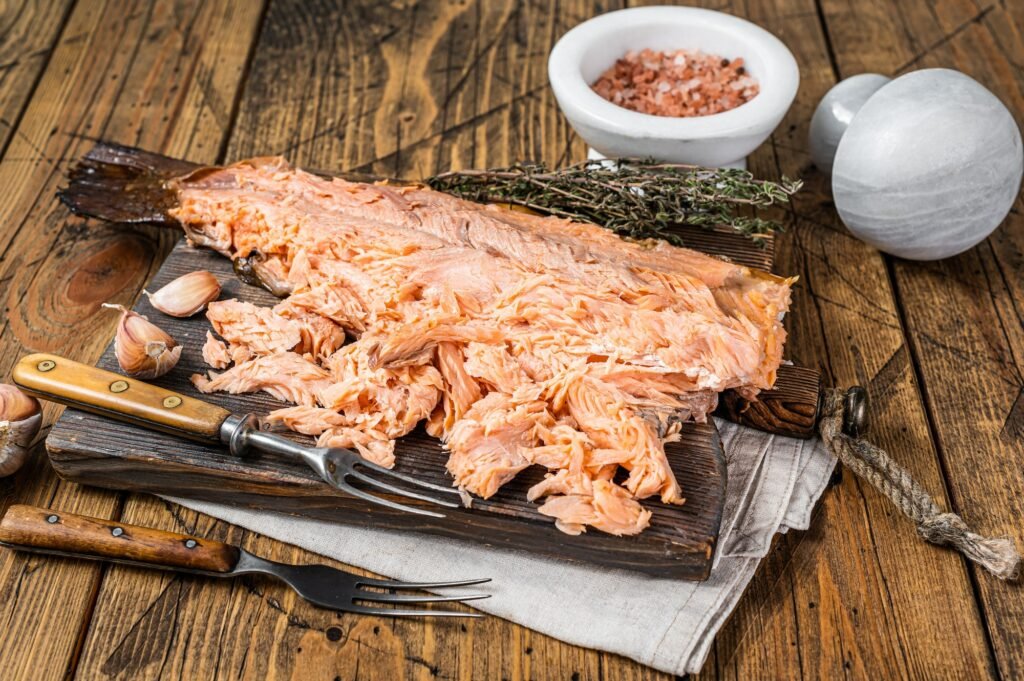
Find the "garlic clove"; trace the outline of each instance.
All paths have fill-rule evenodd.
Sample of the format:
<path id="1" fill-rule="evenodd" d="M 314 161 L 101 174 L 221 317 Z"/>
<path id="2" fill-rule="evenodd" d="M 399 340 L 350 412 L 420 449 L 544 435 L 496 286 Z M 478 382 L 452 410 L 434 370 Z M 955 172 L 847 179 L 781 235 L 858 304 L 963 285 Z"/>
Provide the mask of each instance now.
<path id="1" fill-rule="evenodd" d="M 173 317 L 188 317 L 204 309 L 207 304 L 219 297 L 221 290 L 220 283 L 214 275 L 207 271 L 200 270 L 183 275 L 169 283 L 154 293 L 144 292 L 148 297 L 150 303 L 158 310 Z"/>
<path id="2" fill-rule="evenodd" d="M 122 315 L 119 321 L 115 337 L 115 354 L 121 369 L 127 374 L 136 378 L 149 379 L 164 375 L 176 365 L 180 357 L 182 349 L 171 336 L 142 316 L 122 306 L 104 303 L 104 307 L 121 311 Z"/>
<path id="3" fill-rule="evenodd" d="M 32 415 L 40 412 L 39 402 L 33 397 L 27 395 L 14 385 L 6 384 L 0 384 L 0 421 L 19 421 L 27 418 Z"/>
<path id="4" fill-rule="evenodd" d="M 6 477 L 20 469 L 28 457 L 30 445 L 40 429 L 42 418 L 39 402 L 25 394 L 13 385 L 0 384 L 0 477 Z"/>

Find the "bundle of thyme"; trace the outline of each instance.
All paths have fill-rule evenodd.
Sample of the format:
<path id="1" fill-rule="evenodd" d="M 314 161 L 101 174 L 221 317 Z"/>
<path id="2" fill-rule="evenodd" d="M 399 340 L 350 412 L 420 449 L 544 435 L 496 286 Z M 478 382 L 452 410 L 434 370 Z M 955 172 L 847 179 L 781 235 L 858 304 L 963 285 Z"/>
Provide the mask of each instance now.
<path id="1" fill-rule="evenodd" d="M 636 239 L 659 238 L 681 246 L 681 238 L 669 230 L 677 225 L 727 226 L 762 245 L 770 233 L 783 229 L 777 222 L 760 218 L 751 213 L 757 208 L 786 203 L 803 183 L 784 178 L 780 183 L 757 180 L 747 171 L 735 169 L 714 169 L 633 159 L 580 162 L 561 169 L 552 170 L 539 163 L 521 163 L 505 168 L 449 172 L 429 178 L 427 182 L 432 188 L 478 202 L 498 202 L 524 206 L 545 213 L 604 226 L 622 236 Z"/>

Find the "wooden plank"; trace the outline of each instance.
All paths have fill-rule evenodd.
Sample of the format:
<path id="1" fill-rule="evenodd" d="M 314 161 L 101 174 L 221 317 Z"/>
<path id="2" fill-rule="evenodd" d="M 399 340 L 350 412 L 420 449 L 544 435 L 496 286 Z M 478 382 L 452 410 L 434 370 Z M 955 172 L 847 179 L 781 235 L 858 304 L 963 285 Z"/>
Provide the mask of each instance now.
<path id="1" fill-rule="evenodd" d="M 539 467 L 525 471 L 487 500 L 475 499 L 471 509 L 443 509 L 445 518 L 431 518 L 373 505 L 332 489 L 304 464 L 256 454 L 242 461 L 217 444 L 193 442 L 72 409 L 63 416 L 47 437 L 47 448 L 56 471 L 65 479 L 102 487 L 176 495 L 371 527 L 415 530 L 527 553 L 680 579 L 698 580 L 707 578 L 718 536 L 725 490 L 725 461 L 716 430 L 709 424 L 684 424 L 679 442 L 666 446 L 666 454 L 687 500 L 681 507 L 650 500 L 643 505 L 652 511 L 651 527 L 635 537 L 618 537 L 595 531 L 568 538 L 527 499 L 527 491 L 544 477 Z M 134 309 L 159 325 L 185 349 L 175 370 L 151 383 L 175 392 L 209 402 L 236 413 L 264 414 L 281 407 L 281 402 L 265 393 L 201 395 L 188 377 L 208 370 L 200 352 L 210 325 L 203 315 L 182 319 L 163 315 L 142 298 Z M 151 282 L 154 290 L 191 271 L 208 270 L 224 283 L 222 295 L 267 307 L 279 301 L 263 289 L 239 283 L 229 260 L 213 252 L 191 248 L 182 240 Z M 418 430 L 398 440 L 396 471 L 443 487 L 452 483 L 442 463 L 448 458 L 437 440 Z M 45 374 L 26 372 L 54 382 L 75 374 L 75 368 L 58 366 Z M 112 372 L 119 371 L 112 345 L 101 358 L 97 366 Z M 296 441 L 311 446 L 310 437 L 293 436 Z"/>
<path id="2" fill-rule="evenodd" d="M 1024 473 L 1019 464 L 1024 444 L 1024 227 L 1019 199 L 1006 222 L 985 242 L 961 255 L 936 263 L 920 263 L 888 258 L 914 360 L 918 367 L 929 414 L 945 469 L 953 507 L 980 533 L 1011 536 L 1024 548 L 1024 512 L 1019 501 L 1024 495 Z M 1024 120 L 1024 38 L 1024 8 L 1020 4 L 962 0 L 943 2 L 877 0 L 860 6 L 875 17 L 888 17 L 888 21 L 844 22 L 847 28 L 834 36 L 836 59 L 842 75 L 868 70 L 890 74 L 931 67 L 958 68 L 991 89 L 1009 108 L 1020 125 Z M 1000 676 L 1014 679 L 1024 674 L 1024 603 L 1019 588 L 994 580 L 982 570 L 972 568 Z M 847 5 L 828 0 L 822 4 L 829 22 L 845 19 Z M 889 51 L 878 55 L 863 49 L 866 43 L 891 45 Z"/>
<path id="3" fill-rule="evenodd" d="M 60 34 L 73 3 L 69 0 L 47 0 L 43 2 L 34 2 L 30 0 L 4 0 L 0 5 L 0 26 L 3 30 L 0 34 L 0 156 L 18 126 L 24 109 L 49 58 L 56 40 Z"/>
<path id="4" fill-rule="evenodd" d="M 503 164 L 514 158 L 540 158 L 553 163 L 584 156 L 584 149 L 570 134 L 546 86 L 546 57 L 555 39 L 585 17 L 608 8 L 575 1 L 553 12 L 547 2 L 471 2 L 461 5 L 433 2 L 397 7 L 369 2 L 352 3 L 341 9 L 331 3 L 290 0 L 271 3 L 240 107 L 239 123 L 228 146 L 228 158 L 278 152 L 305 166 L 412 176 L 445 168 Z M 134 677 L 358 678 L 362 679 L 429 678 L 481 679 L 574 678 L 671 678 L 617 657 L 573 647 L 494 617 L 460 624 L 334 615 L 311 607 L 281 586 L 268 582 L 225 584 L 157 576 L 113 566 L 104 582 L 80 669 L 83 679 L 107 674 Z M 249 550 L 286 562 L 324 561 L 318 556 L 201 518 L 198 529 L 215 538 L 239 540 Z M 144 497 L 134 497 L 126 504 L 125 520 L 171 530 L 197 522 L 196 515 Z"/>
<path id="5" fill-rule="evenodd" d="M 108 298 L 129 302 L 173 240 L 162 241 L 153 229 L 87 228 L 55 203 L 54 192 L 62 182 L 66 159 L 76 157 L 92 144 L 81 135 L 98 135 L 213 161 L 220 147 L 261 9 L 255 2 L 238 6 L 228 2 L 134 3 L 129 8 L 121 2 L 81 2 L 74 8 L 0 164 L 4 199 L 0 204 L 0 286 L 5 313 L 0 331 L 0 376 L 7 377 L 11 364 L 28 350 L 51 350 L 92 362 L 107 343 L 116 320 L 98 306 Z M 99 565 L 16 555 L 0 552 L 0 621 L 6 622 L 0 648 L 5 678 L 55 678 L 74 670 L 86 618 L 91 609 L 102 569 Z M 119 511 L 119 495 L 58 482 L 41 455 L 23 471 L 3 481 L 0 496 L 3 506 L 16 502 L 47 506 L 104 518 Z M 48 405 L 45 415 L 50 422 L 58 410 Z"/>
<path id="6" fill-rule="evenodd" d="M 849 474 L 820 503 L 810 531 L 781 536 L 717 640 L 715 664 L 702 675 L 730 678 L 925 678 L 939 671 L 953 678 L 985 678 L 993 675 L 981 619 L 963 563 L 956 554 L 924 544 L 882 496 Z M 872 437 L 940 497 L 943 489 L 941 471 L 907 349 L 885 262 L 875 251 L 849 236 L 836 218 L 825 179 L 810 166 L 806 138 L 810 117 L 819 99 L 836 80 L 829 57 L 827 40 L 814 2 L 735 1 L 728 8 L 768 28 L 790 46 L 800 65 L 802 80 L 795 104 L 769 143 L 752 157 L 749 165 L 757 177 L 800 176 L 808 182 L 793 206 L 793 223 L 776 245 L 776 270 L 801 276 L 787 321 L 789 358 L 802 365 L 819 367 L 832 385 L 863 384 L 872 392 Z M 828 34 L 849 29 L 850 22 L 864 22 L 864 3 L 844 3 L 851 13 L 840 26 L 829 21 Z M 861 46 L 860 52 L 887 51 L 889 44 L 881 37 Z M 956 626 L 950 626 L 950 613 L 956 613 Z"/>

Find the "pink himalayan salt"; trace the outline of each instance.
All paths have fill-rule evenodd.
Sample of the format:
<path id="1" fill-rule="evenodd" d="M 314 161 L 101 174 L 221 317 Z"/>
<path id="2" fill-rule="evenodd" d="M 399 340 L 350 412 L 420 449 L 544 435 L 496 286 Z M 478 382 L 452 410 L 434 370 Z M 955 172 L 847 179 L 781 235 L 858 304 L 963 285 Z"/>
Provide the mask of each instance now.
<path id="1" fill-rule="evenodd" d="M 602 97 L 615 104 L 631 110 L 652 115 L 676 117 L 704 116 L 724 112 L 742 105 L 756 96 L 760 90 L 757 81 L 746 72 L 742 58 L 728 59 L 691 50 L 679 50 L 672 52 L 659 52 L 646 49 L 639 52 L 630 51 L 599 77 L 592 87 Z"/>

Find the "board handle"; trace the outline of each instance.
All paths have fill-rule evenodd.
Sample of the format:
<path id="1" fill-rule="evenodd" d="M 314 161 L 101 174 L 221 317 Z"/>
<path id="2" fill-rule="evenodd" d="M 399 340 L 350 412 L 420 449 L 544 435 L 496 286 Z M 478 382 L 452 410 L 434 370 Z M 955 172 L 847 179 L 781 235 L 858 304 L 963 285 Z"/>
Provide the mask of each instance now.
<path id="1" fill-rule="evenodd" d="M 22 358 L 15 366 L 12 375 L 13 382 L 25 392 L 39 398 L 70 406 L 148 428 L 203 441 L 219 442 L 219 427 L 231 413 L 221 407 L 131 378 L 86 365 L 53 354 L 37 353 Z"/>
<path id="2" fill-rule="evenodd" d="M 115 521 L 87 517 L 25 505 L 12 505 L 0 521 L 0 541 L 15 549 L 150 565 L 158 567 L 228 573 L 237 565 L 240 553 L 237 547 L 211 540 L 201 539 L 164 531 L 119 523 Z"/>
<path id="3" fill-rule="evenodd" d="M 715 414 L 730 421 L 766 432 L 795 438 L 808 439 L 816 435 L 821 403 L 821 377 L 819 371 L 793 365 L 781 365 L 778 370 L 774 389 L 760 392 L 756 400 L 751 401 L 731 390 L 722 393 Z"/>

